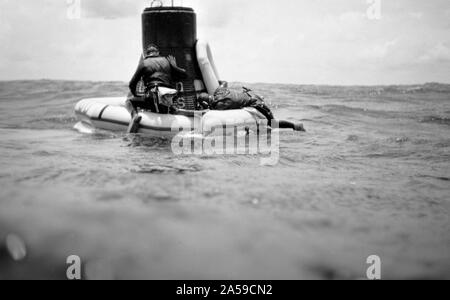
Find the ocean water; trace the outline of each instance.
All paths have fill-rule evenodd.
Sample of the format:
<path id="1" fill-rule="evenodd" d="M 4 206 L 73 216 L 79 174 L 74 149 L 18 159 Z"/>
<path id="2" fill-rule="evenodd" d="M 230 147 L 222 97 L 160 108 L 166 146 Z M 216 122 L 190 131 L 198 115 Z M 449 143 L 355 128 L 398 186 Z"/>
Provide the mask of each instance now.
<path id="1" fill-rule="evenodd" d="M 367 258 L 372 255 L 380 256 L 382 279 L 413 279 L 450 278 L 450 86 L 436 84 L 381 87 L 340 87 L 255 84 L 247 85 L 267 98 L 277 117 L 305 123 L 306 133 L 282 132 L 280 138 L 280 162 L 274 166 L 261 166 L 259 155 L 207 156 L 175 156 L 167 141 L 105 132 L 83 134 L 73 129 L 77 122 L 72 108 L 82 97 L 123 96 L 127 91 L 125 83 L 41 81 L 0 82 L 0 279 L 11 278 L 66 279 L 67 256 L 76 255 L 81 258 L 83 279 L 357 279 L 366 278 Z"/>

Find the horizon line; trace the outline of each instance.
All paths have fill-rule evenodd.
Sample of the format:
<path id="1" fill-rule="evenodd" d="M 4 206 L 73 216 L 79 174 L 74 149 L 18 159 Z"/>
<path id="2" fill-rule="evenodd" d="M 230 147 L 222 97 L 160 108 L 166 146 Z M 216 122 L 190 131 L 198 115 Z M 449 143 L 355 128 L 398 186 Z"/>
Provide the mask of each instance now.
<path id="1" fill-rule="evenodd" d="M 442 85 L 446 85 L 450 86 L 450 81 L 449 83 L 432 81 L 420 83 L 402 83 L 380 84 L 334 84 L 302 83 L 294 83 L 272 82 L 273 83 L 265 82 L 255 82 L 233 81 L 229 81 L 229 83 L 234 84 L 240 83 L 247 84 L 253 84 L 276 85 L 285 85 L 308 86 L 316 86 L 339 87 L 378 87 L 401 86 L 421 86 L 433 84 Z M 78 82 L 101 83 L 122 83 L 128 85 L 127 81 L 117 80 L 92 80 L 70 79 L 58 79 L 42 78 L 40 79 L 16 79 L 4 80 L 0 79 L 0 82 L 6 83 L 11 82 L 26 82 L 39 81 L 74 82 Z"/>

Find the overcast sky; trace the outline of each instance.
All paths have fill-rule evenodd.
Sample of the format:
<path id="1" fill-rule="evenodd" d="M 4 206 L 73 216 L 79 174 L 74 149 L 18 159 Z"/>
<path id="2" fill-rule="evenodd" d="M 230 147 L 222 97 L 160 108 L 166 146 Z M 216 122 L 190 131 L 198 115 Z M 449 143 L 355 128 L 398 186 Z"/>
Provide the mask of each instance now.
<path id="1" fill-rule="evenodd" d="M 213 49 L 217 65 L 224 79 L 232 81 L 311 84 L 406 84 L 436 81 L 450 83 L 450 0 L 381 0 L 381 19 L 376 20 L 377 14 L 367 13 L 371 4 L 364 0 L 174 0 L 196 9 L 198 21 L 198 37 L 209 41 Z M 68 9 L 70 0 L 0 0 L 0 80 L 21 79 L 41 79 L 112 80 L 129 81 L 136 66 L 141 49 L 141 36 L 140 13 L 151 1 L 133 0 L 81 0 L 81 18 L 73 20 L 67 17 L 72 11 Z"/>

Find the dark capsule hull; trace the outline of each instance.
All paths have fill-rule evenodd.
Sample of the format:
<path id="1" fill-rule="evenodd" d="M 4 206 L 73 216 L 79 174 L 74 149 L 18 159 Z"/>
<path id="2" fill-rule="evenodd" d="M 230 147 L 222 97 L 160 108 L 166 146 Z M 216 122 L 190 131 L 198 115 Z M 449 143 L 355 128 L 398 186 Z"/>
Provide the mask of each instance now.
<path id="1" fill-rule="evenodd" d="M 165 56 L 172 55 L 176 57 L 179 66 L 186 69 L 188 74 L 188 78 L 182 82 L 185 101 L 187 109 L 195 109 L 197 95 L 202 89 L 198 82 L 202 82 L 202 76 L 197 63 L 195 48 L 197 40 L 197 34 L 196 15 L 193 9 L 182 7 L 155 7 L 145 9 L 142 15 L 143 51 L 151 44 L 156 44 L 160 49 L 161 55 Z"/>

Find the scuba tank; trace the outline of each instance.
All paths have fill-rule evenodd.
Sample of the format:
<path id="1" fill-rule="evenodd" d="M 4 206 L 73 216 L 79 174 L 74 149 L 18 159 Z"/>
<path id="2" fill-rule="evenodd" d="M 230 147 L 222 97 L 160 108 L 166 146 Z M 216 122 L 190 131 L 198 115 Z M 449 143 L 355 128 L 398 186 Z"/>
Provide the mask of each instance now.
<path id="1" fill-rule="evenodd" d="M 197 40 L 197 35 L 196 14 L 192 8 L 182 7 L 163 7 L 161 1 L 153 1 L 151 7 L 145 9 L 142 15 L 142 32 L 143 48 L 144 52 L 150 44 L 155 44 L 159 48 L 161 56 L 166 56 L 171 55 L 175 57 L 179 67 L 186 69 L 188 77 L 176 85 L 180 87 L 180 95 L 184 100 L 183 108 L 191 110 L 195 110 L 197 103 L 197 95 L 203 88 L 202 78 L 200 70 L 198 66 L 195 48 Z M 162 6 L 153 7 L 154 2 L 159 2 Z"/>

